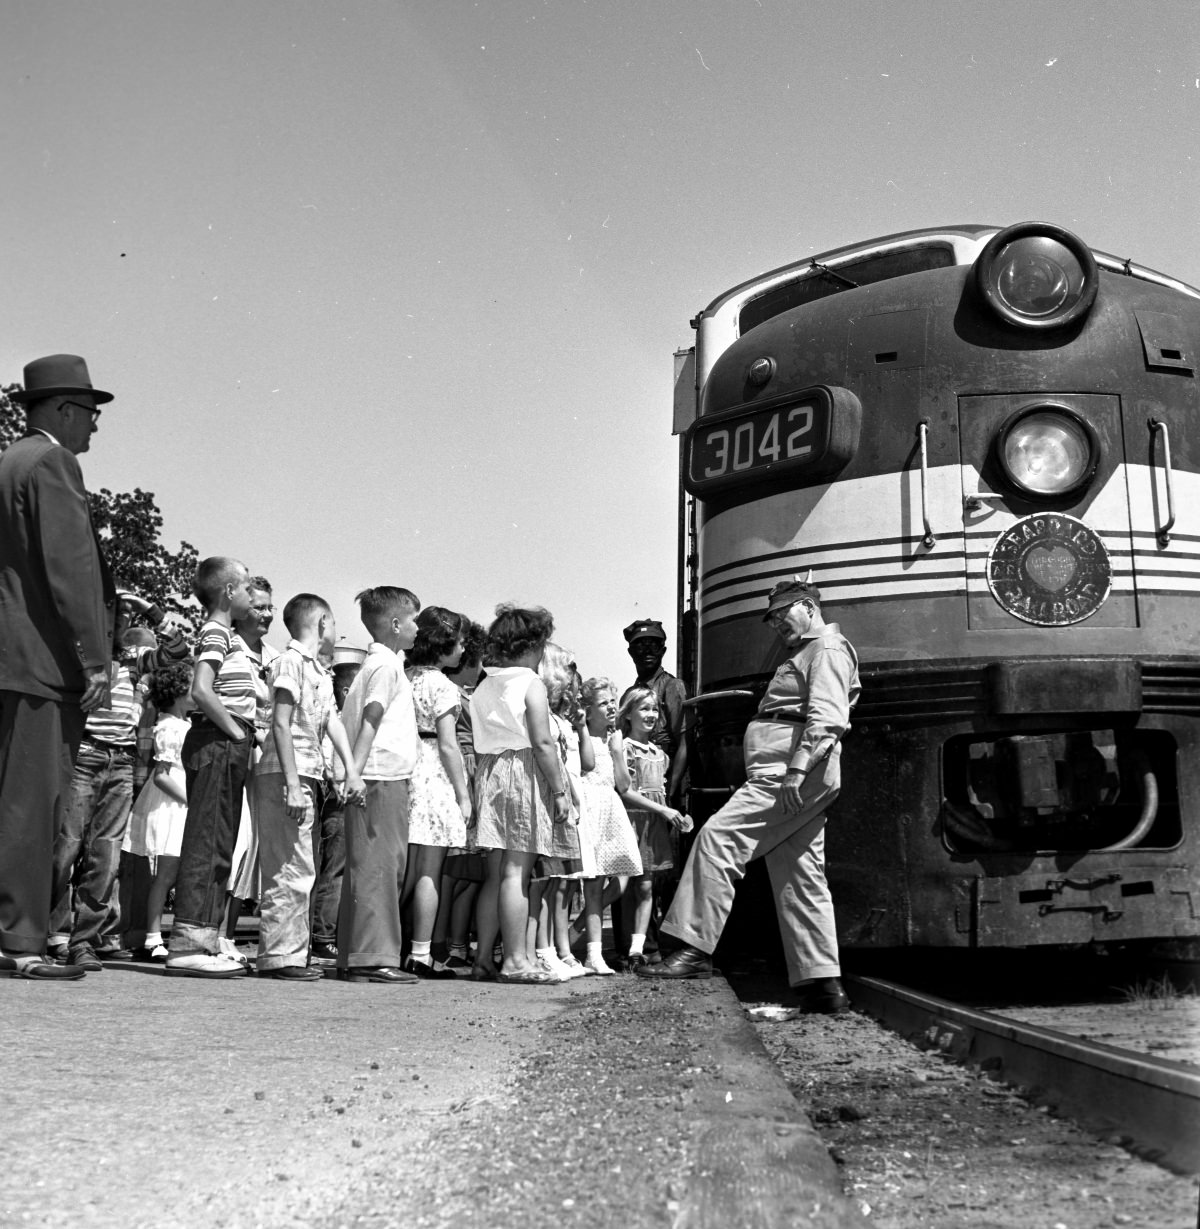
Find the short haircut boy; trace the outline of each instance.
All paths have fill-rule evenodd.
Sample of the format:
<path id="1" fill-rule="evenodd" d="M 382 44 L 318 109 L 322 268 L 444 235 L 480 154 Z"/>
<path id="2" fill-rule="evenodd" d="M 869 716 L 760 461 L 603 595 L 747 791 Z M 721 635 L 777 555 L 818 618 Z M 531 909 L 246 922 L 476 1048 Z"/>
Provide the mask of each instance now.
<path id="1" fill-rule="evenodd" d="M 294 636 L 307 625 L 315 613 L 318 617 L 325 614 L 332 615 L 331 607 L 323 598 L 311 593 L 300 593 L 291 598 L 284 607 L 282 619 L 287 630 Z"/>
<path id="2" fill-rule="evenodd" d="M 218 556 L 204 559 L 198 566 L 193 582 L 193 594 L 204 607 L 207 614 L 215 606 L 222 589 L 228 584 L 237 582 L 244 565 L 235 558 Z"/>
<path id="3" fill-rule="evenodd" d="M 408 589 L 396 586 L 379 586 L 360 591 L 354 599 L 359 605 L 362 622 L 370 629 L 382 619 L 388 618 L 396 607 L 403 607 L 415 613 L 420 611 L 421 603 L 418 597 Z"/>

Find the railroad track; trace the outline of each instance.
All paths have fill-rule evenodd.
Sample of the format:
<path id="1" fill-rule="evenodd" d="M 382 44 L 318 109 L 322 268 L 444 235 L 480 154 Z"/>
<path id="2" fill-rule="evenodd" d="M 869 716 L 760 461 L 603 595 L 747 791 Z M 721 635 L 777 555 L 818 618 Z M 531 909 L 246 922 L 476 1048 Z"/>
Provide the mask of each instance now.
<path id="1" fill-rule="evenodd" d="M 1183 1063 L 1142 1054 L 1026 1023 L 999 1013 L 967 1007 L 881 979 L 862 975 L 843 978 L 854 1005 L 910 1040 L 940 1050 L 949 1057 L 981 1067 L 994 1078 L 1027 1090 L 1037 1101 L 1099 1133 L 1118 1135 L 1138 1153 L 1180 1174 L 1200 1174 L 1200 1070 Z"/>

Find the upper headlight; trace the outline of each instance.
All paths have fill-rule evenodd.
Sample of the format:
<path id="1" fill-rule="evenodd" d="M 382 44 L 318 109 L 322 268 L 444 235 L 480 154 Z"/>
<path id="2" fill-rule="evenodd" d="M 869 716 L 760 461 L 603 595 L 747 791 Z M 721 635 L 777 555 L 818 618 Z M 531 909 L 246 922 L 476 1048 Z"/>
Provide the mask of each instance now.
<path id="1" fill-rule="evenodd" d="M 994 235 L 976 260 L 975 273 L 978 289 L 995 312 L 1006 322 L 1033 329 L 1059 328 L 1080 318 L 1090 309 L 1098 290 L 1098 268 L 1090 249 L 1068 231 L 1045 223 L 1029 222 L 1007 228 Z"/>
<path id="2" fill-rule="evenodd" d="M 1098 446 L 1091 431 L 1083 421 L 1059 407 L 1038 407 L 1020 413 L 1003 428 L 997 441 L 999 459 L 1007 477 L 1023 492 L 1037 496 L 1060 496 L 1083 486 L 1094 473 L 1098 457 Z"/>

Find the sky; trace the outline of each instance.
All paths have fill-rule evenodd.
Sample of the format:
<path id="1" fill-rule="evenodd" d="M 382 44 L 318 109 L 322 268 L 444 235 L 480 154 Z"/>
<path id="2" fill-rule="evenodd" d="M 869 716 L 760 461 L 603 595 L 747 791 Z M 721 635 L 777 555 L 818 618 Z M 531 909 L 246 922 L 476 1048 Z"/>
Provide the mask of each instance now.
<path id="1" fill-rule="evenodd" d="M 1074 230 L 1086 243 L 1200 285 L 1200 6 L 1191 1 L 855 0 L 489 0 L 285 0 L 0 0 L 0 271 L 0 384 L 19 379 L 29 359 L 58 351 L 85 355 L 95 384 L 116 394 L 82 463 L 89 487 L 154 492 L 169 547 L 188 540 L 204 555 L 235 555 L 272 581 L 278 606 L 302 589 L 328 598 L 348 639 L 367 643 L 352 597 L 365 586 L 396 583 L 486 624 L 501 601 L 546 605 L 584 673 L 633 679 L 620 628 L 636 618 L 661 618 L 675 647 L 678 442 L 671 437 L 673 352 L 692 343 L 691 318 L 724 290 L 761 272 L 834 247 L 919 226 L 1047 220 Z"/>

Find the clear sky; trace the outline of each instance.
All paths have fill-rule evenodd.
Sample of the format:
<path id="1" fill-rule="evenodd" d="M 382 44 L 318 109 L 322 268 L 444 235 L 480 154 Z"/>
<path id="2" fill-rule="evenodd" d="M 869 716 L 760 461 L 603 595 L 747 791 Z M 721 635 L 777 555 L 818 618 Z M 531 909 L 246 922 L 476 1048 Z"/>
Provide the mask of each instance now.
<path id="1" fill-rule="evenodd" d="M 719 293 L 751 275 L 831 247 L 916 226 L 1043 219 L 1069 227 L 1092 245 L 1200 284 L 1200 5 L 1191 0 L 1002 2 L 765 0 L 398 0 L 378 2 L 191 0 L 0 1 L 0 239 L 3 275 L 0 382 L 18 379 L 28 359 L 61 350 L 86 355 L 96 384 L 117 394 L 83 463 L 89 486 L 154 491 L 169 543 L 240 557 L 274 582 L 278 602 L 305 588 L 331 599 L 343 634 L 366 643 L 351 598 L 363 586 L 392 582 L 486 622 L 500 600 L 548 605 L 584 672 L 633 676 L 619 629 L 635 617 L 661 617 L 674 636 L 677 448 L 670 434 L 672 351 L 692 343 L 688 320 Z"/>

